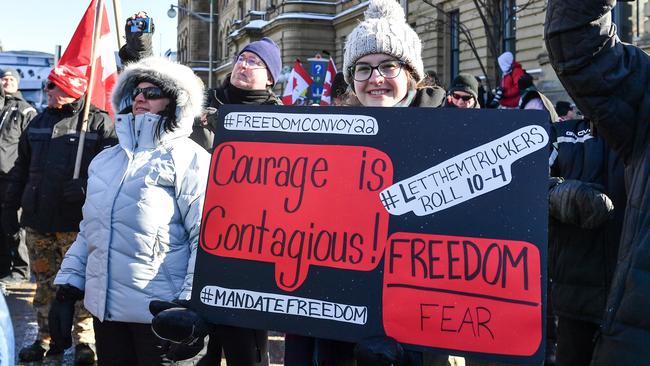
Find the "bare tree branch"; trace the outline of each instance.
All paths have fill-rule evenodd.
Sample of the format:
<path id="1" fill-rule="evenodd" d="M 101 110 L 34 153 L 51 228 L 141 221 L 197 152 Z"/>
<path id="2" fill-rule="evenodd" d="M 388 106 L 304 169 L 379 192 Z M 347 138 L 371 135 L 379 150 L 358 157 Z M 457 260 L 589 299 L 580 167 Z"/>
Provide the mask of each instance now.
<path id="1" fill-rule="evenodd" d="M 493 61 L 497 66 L 497 57 L 500 53 L 501 49 L 501 42 L 503 38 L 501 26 L 503 17 L 502 14 L 501 0 L 473 0 L 476 10 L 481 20 L 486 36 L 487 46 L 488 52 L 487 57 Z M 498 78 L 496 71 L 494 75 L 485 75 L 490 79 L 494 80 L 496 82 Z"/>
<path id="2" fill-rule="evenodd" d="M 516 21 L 518 15 L 525 11 L 537 10 L 543 12 L 547 5 L 547 0 L 527 0 L 520 5 L 515 5 L 517 1 L 507 0 L 471 0 L 474 6 L 474 10 L 481 22 L 486 39 L 487 58 L 492 64 L 493 75 L 488 75 L 486 68 L 476 46 L 470 28 L 461 22 L 459 25 L 459 30 L 480 66 L 484 74 L 487 78 L 487 83 L 490 88 L 491 81 L 496 82 L 499 78 L 500 74 L 497 57 L 504 51 L 504 26 Z M 434 4 L 432 0 L 422 0 L 428 5 L 432 7 L 451 21 L 450 15 L 440 4 Z M 507 6 L 513 8 L 504 8 Z"/>
<path id="3" fill-rule="evenodd" d="M 482 72 L 486 77 L 487 82 L 487 86 L 491 89 L 491 85 L 483 60 L 480 56 L 470 29 L 464 24 L 458 21 L 459 32 L 464 36 L 464 41 L 468 46 L 472 52 Z M 430 0 L 422 0 L 427 4 L 431 6 L 435 9 L 441 14 L 445 16 L 449 22 L 453 21 L 450 14 L 444 10 L 444 8 L 437 4 L 435 4 Z M 439 21 L 435 20 L 437 22 Z"/>
<path id="4" fill-rule="evenodd" d="M 546 4 L 546 0 L 528 0 L 526 3 L 520 6 L 517 6 L 516 12 L 512 14 L 515 15 L 533 6 L 534 5 L 538 5 L 541 3 L 545 9 Z"/>

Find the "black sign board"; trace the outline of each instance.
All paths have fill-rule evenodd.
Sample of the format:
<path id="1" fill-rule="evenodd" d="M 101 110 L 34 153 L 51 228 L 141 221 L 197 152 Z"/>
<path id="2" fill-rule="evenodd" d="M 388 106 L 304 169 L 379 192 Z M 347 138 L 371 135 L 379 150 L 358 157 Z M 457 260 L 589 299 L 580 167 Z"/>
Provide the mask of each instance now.
<path id="1" fill-rule="evenodd" d="M 548 115 L 539 111 L 463 110 L 456 109 L 244 106 L 224 106 L 220 113 L 204 207 L 200 243 L 195 272 L 192 307 L 214 323 L 281 331 L 354 342 L 366 337 L 387 334 L 413 349 L 477 355 L 512 362 L 538 362 L 543 358 L 547 241 Z"/>

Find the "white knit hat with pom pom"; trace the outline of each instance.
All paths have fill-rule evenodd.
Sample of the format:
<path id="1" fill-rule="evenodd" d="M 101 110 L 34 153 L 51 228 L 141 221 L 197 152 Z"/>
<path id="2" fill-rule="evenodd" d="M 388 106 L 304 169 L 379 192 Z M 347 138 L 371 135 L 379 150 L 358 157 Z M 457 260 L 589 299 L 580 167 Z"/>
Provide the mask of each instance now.
<path id="1" fill-rule="evenodd" d="M 418 82 L 424 78 L 424 70 L 421 53 L 422 49 L 421 41 L 417 34 L 407 23 L 403 9 L 396 0 L 370 0 L 368 7 L 364 14 L 366 18 L 350 34 L 347 38 L 344 56 L 344 75 L 347 83 L 353 86 L 352 67 L 360 57 L 370 54 L 383 53 L 393 56 L 406 63 L 413 72 L 413 75 Z"/>

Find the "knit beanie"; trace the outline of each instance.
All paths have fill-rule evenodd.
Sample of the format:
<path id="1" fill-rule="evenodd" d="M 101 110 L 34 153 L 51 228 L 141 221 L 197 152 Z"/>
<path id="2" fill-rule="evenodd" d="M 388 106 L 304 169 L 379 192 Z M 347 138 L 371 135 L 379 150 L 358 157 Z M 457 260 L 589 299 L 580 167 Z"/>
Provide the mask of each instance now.
<path id="1" fill-rule="evenodd" d="M 473 75 L 465 73 L 461 73 L 451 82 L 449 89 L 449 93 L 456 91 L 460 91 L 465 92 L 471 94 L 478 101 L 478 83 L 476 79 Z"/>
<path id="2" fill-rule="evenodd" d="M 518 79 L 517 83 L 521 94 L 523 92 L 527 89 L 532 88 L 536 87 L 534 85 L 533 78 L 531 75 L 526 72 Z"/>
<path id="3" fill-rule="evenodd" d="M 13 77 L 16 79 L 17 83 L 20 83 L 21 78 L 20 74 L 15 68 L 7 67 L 8 68 L 4 68 L 0 69 L 0 78 L 9 77 Z"/>
<path id="4" fill-rule="evenodd" d="M 424 71 L 421 53 L 422 49 L 421 41 L 417 34 L 407 23 L 403 9 L 396 0 L 370 0 L 368 7 L 364 14 L 366 18 L 348 35 L 345 47 L 343 70 L 347 84 L 353 85 L 354 80 L 352 66 L 361 58 L 367 55 L 381 53 L 390 55 L 406 63 L 412 72 L 415 79 L 419 82 L 424 78 Z"/>
<path id="5" fill-rule="evenodd" d="M 573 109 L 570 102 L 564 101 L 558 101 L 555 105 L 555 109 L 557 114 L 560 116 L 565 116 L 569 111 Z"/>
<path id="6" fill-rule="evenodd" d="M 66 65 L 59 65 L 52 69 L 47 78 L 54 83 L 68 95 L 76 99 L 80 98 L 86 92 L 88 83 L 85 74 L 79 69 L 75 67 Z"/>
<path id="7" fill-rule="evenodd" d="M 272 77 L 274 86 L 281 72 L 282 64 L 280 52 L 279 48 L 273 40 L 267 37 L 265 37 L 260 40 L 250 43 L 241 50 L 237 56 L 241 55 L 244 52 L 251 52 L 257 55 L 265 64 Z"/>

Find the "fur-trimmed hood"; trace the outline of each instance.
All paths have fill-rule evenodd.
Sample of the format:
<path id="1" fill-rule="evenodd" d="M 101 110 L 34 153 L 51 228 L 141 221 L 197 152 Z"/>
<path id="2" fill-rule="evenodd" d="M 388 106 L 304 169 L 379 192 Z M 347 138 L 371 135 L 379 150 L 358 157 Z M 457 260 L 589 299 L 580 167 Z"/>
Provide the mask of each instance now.
<path id="1" fill-rule="evenodd" d="M 112 93 L 112 105 L 114 111 L 121 111 L 132 104 L 131 93 L 138 83 L 143 80 L 152 81 L 166 91 L 171 91 L 176 98 L 176 116 L 180 127 L 185 129 L 193 124 L 193 119 L 201 113 L 204 101 L 204 84 L 193 72 L 189 67 L 158 57 L 148 57 L 139 62 L 129 64 L 120 75 Z"/>

